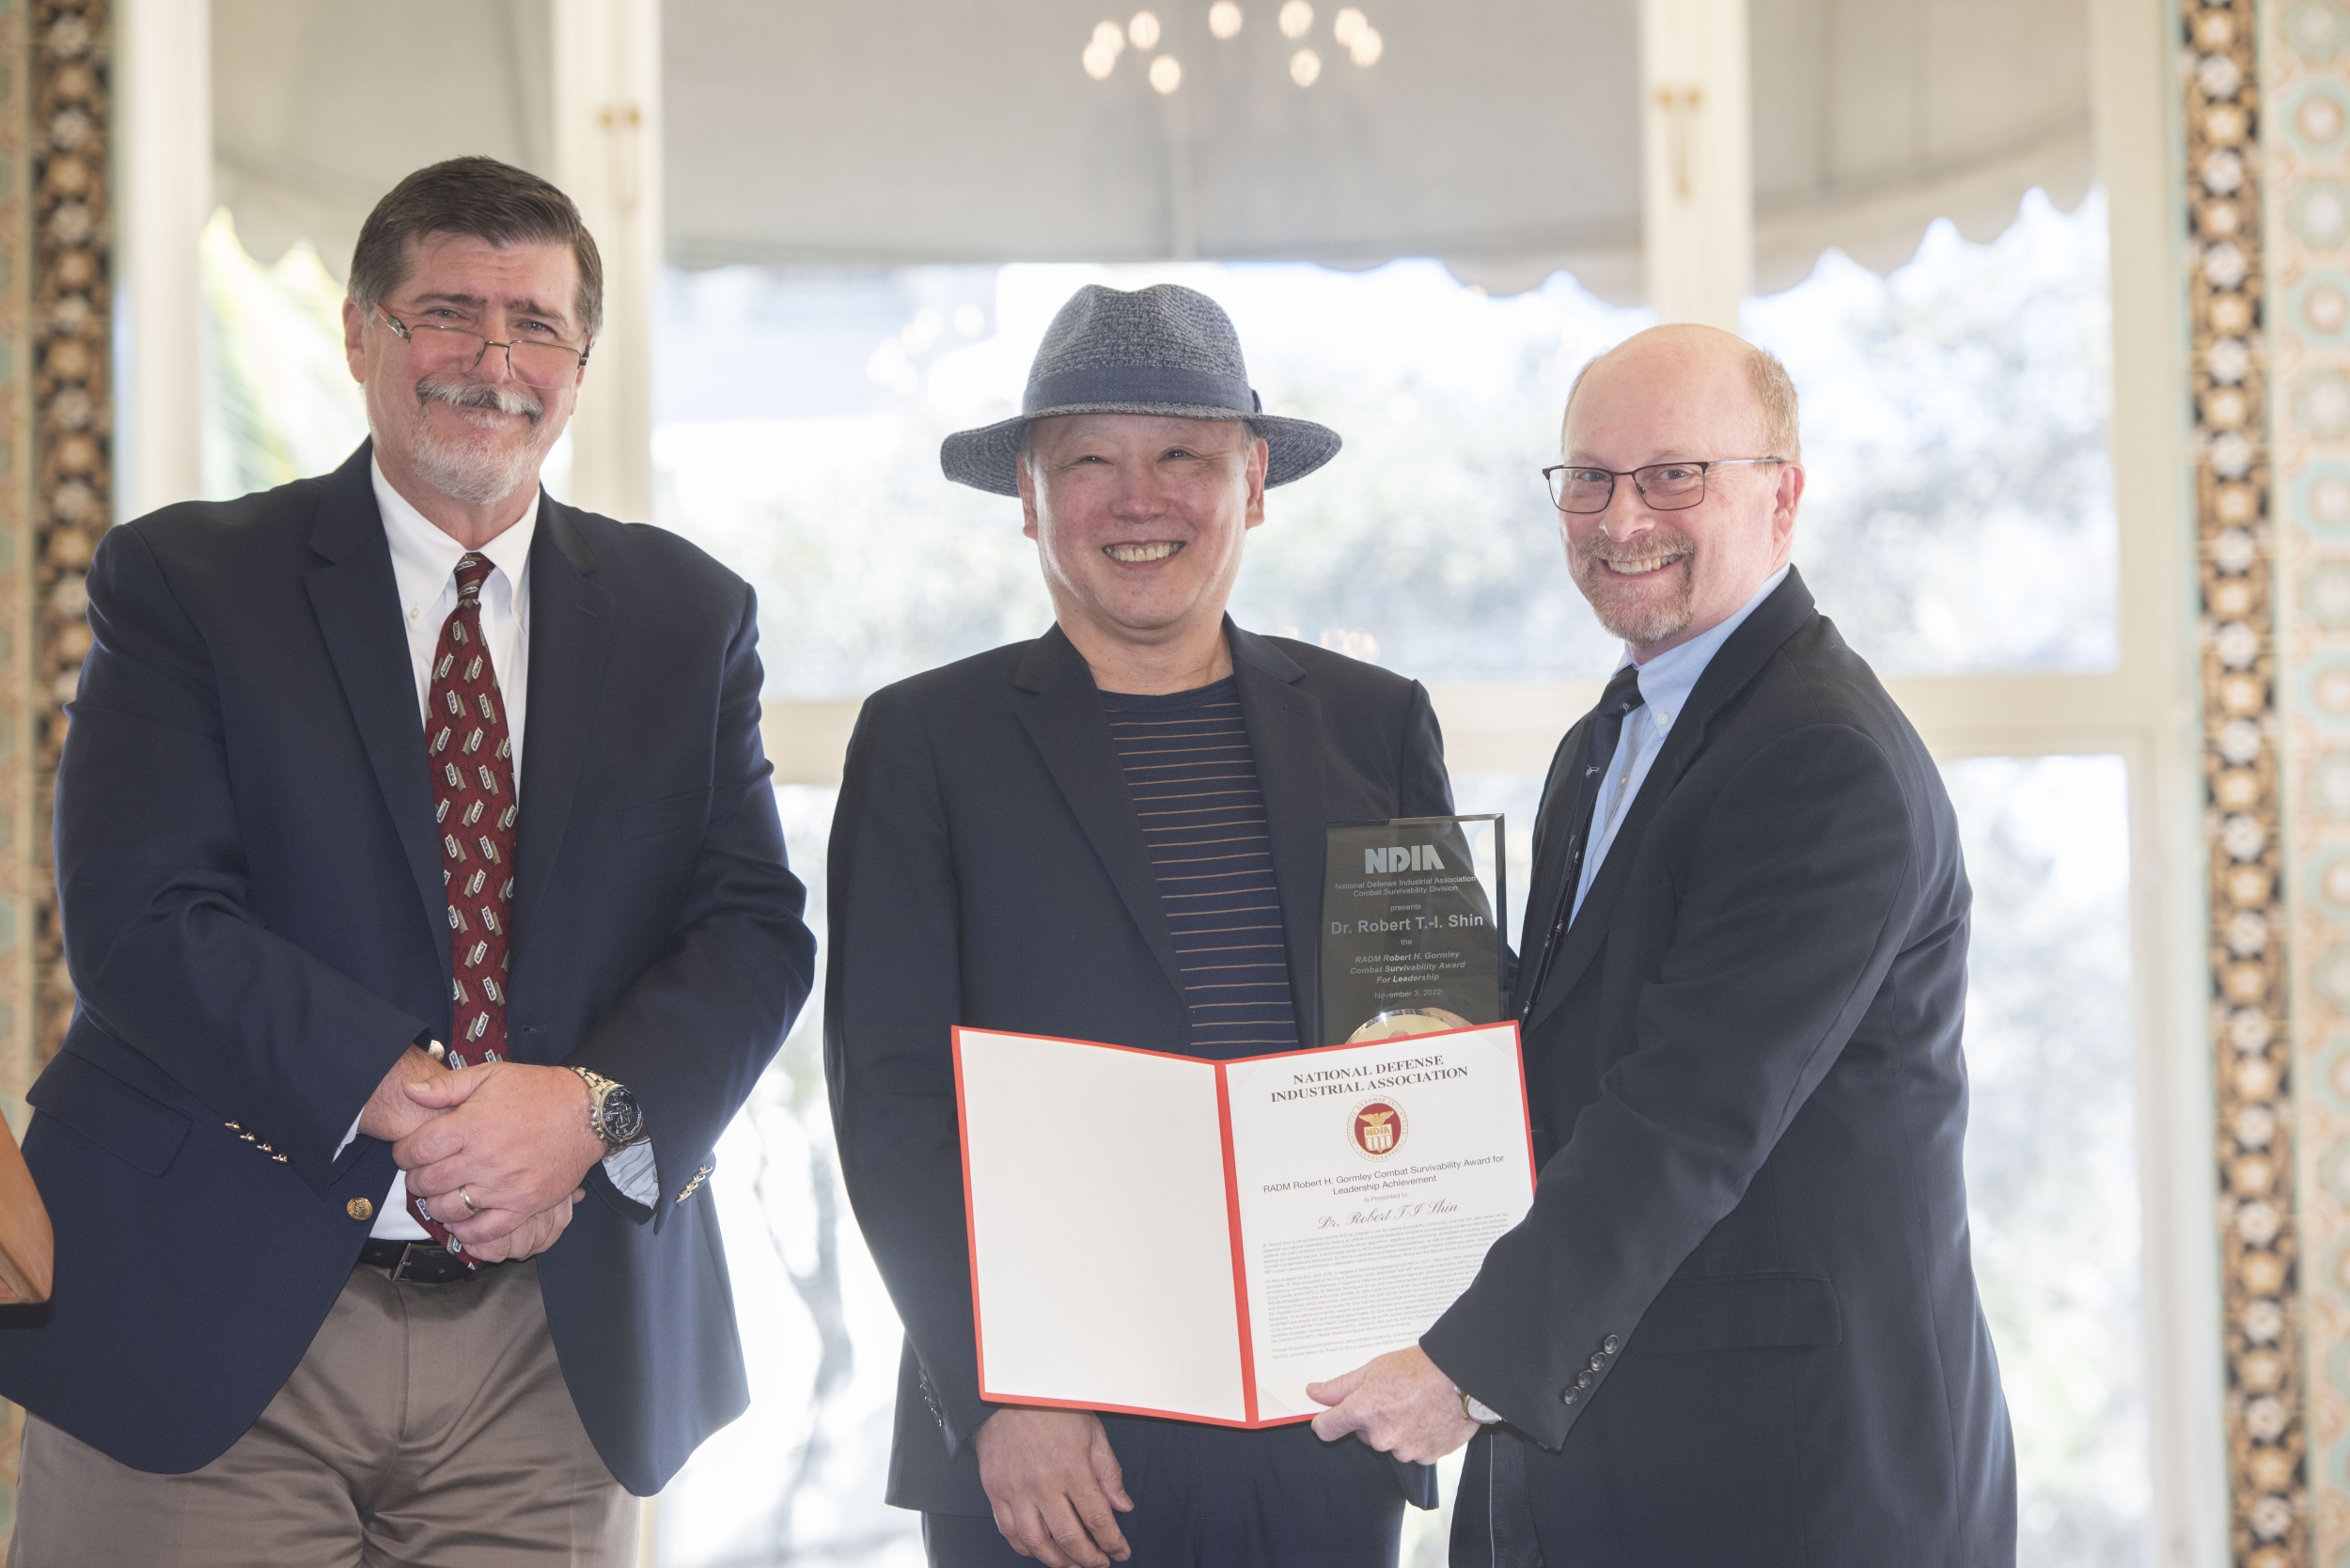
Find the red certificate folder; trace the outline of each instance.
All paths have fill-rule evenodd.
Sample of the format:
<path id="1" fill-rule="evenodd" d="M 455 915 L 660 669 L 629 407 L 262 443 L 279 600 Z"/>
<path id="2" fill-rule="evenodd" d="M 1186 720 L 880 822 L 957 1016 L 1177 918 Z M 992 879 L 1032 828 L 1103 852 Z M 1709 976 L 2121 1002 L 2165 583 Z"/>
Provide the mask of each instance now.
<path id="1" fill-rule="evenodd" d="M 1516 1026 L 1504 1024 L 1222 1062 L 1093 1043 L 958 1027 L 953 1038 L 981 1397 L 995 1403 L 1115 1410 L 1248 1428 L 1309 1419 L 1320 1408 L 1304 1388 L 1414 1341 L 1470 1282 L 1491 1241 L 1522 1218 L 1533 1197 L 1534 1167 Z"/>

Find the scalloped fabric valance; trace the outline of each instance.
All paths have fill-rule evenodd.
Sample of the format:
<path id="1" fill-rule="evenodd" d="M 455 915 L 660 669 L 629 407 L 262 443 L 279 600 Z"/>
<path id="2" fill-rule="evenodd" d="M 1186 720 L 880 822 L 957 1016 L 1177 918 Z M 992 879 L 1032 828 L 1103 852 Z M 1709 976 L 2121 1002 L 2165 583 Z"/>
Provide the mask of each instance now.
<path id="1" fill-rule="evenodd" d="M 1639 293 L 1639 115 L 1636 0 L 1355 0 L 1378 39 L 1376 62 L 1359 66 L 1332 33 L 1340 8 L 1321 0 L 1302 35 L 1284 37 L 1277 0 L 1238 0 L 1240 30 L 1220 39 L 1201 0 L 1058 0 L 985 7 L 962 0 L 857 0 L 856 4 L 666 0 L 664 24 L 666 210 L 670 259 L 690 267 L 758 262 L 855 266 L 1014 260 L 1307 259 L 1351 267 L 1430 256 L 1496 292 L 1524 289 L 1563 267 L 1603 296 L 1628 301 Z M 1765 292 L 1797 281 L 1831 245 L 1879 270 L 1901 263 L 1937 216 L 1980 240 L 2001 229 L 2034 185 L 2070 208 L 2092 180 L 2085 0 L 1751 0 L 1758 287 Z M 394 39 L 380 8 L 348 0 L 213 0 L 217 191 L 258 256 L 308 237 L 337 270 L 373 197 L 410 167 L 463 150 L 547 168 L 550 0 L 407 0 Z M 1098 79 L 1083 58 L 1104 21 L 1131 39 L 1137 3 L 1158 23 L 1151 48 L 1123 44 Z M 1162 55 L 1177 62 L 1175 91 L 1156 91 L 1150 68 Z M 1298 49 L 1313 49 L 1321 70 L 1304 87 L 1292 69 Z"/>

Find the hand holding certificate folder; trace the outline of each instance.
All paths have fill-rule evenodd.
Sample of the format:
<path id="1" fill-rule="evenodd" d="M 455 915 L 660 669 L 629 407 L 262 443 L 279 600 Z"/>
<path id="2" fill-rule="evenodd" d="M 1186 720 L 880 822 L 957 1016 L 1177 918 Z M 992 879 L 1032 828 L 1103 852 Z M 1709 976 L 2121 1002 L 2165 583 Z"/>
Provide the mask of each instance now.
<path id="1" fill-rule="evenodd" d="M 1472 1279 L 1490 1242 L 1523 1217 L 1534 1190 L 1531 1146 L 1513 1023 L 1224 1062 L 1078 1042 L 958 1028 L 954 1040 L 981 1394 L 991 1402 L 1118 1410 L 1249 1428 L 1309 1419 L 1321 1409 L 1305 1388 L 1415 1341 Z"/>

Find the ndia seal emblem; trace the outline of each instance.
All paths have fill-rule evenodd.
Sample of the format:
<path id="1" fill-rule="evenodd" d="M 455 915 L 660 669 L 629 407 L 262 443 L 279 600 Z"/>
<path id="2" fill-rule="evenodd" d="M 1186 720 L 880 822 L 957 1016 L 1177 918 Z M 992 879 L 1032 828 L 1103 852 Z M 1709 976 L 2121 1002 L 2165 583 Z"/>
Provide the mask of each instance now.
<path id="1" fill-rule="evenodd" d="M 1357 1107 L 1354 1114 L 1351 1131 L 1355 1145 L 1361 1153 L 1372 1159 L 1384 1159 L 1400 1148 L 1405 1135 L 1405 1119 L 1400 1107 L 1389 1101 L 1374 1100 Z"/>

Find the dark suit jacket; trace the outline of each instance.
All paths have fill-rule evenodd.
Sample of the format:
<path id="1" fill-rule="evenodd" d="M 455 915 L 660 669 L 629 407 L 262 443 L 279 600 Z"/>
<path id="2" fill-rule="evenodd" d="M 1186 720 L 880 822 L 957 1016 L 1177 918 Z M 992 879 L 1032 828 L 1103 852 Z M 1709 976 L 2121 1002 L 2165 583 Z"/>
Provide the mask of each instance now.
<path id="1" fill-rule="evenodd" d="M 1541 940 L 1568 888 L 1565 841 L 1579 815 L 1584 725 L 1567 735 L 1540 818 L 1518 1003 L 1542 1172 L 1533 1212 L 1494 1246 L 1473 1287 L 1421 1341 L 1436 1364 L 1522 1432 L 1535 1513 L 1548 1560 L 1622 1564 L 1980 1565 L 2014 1560 L 2014 1480 L 2007 1413 L 1971 1271 L 1961 1158 L 1966 1095 L 1961 1040 L 1969 896 L 1954 819 L 1935 766 L 1909 724 L 1792 574 L 1719 649 L 1665 742 L 1537 995 Z M 1482 1442 L 1462 1497 L 1481 1503 Z"/>
<path id="2" fill-rule="evenodd" d="M 81 1003 L 61 1052 L 35 1084 L 25 1152 L 56 1226 L 56 1291 L 44 1325 L 0 1336 L 0 1392 L 134 1468 L 181 1473 L 210 1462 L 243 1433 L 296 1365 L 351 1271 L 370 1224 L 347 1205 L 381 1203 L 395 1171 L 389 1147 L 367 1137 L 336 1152 L 369 1094 L 404 1048 L 450 1029 L 450 945 L 421 719 L 395 580 L 364 447 L 336 473 L 229 503 L 178 505 L 109 532 L 87 576 L 94 634 L 58 780 L 55 838 L 67 952 Z M 530 660 L 508 1024 L 515 1060 L 587 1065 L 633 1088 L 643 1105 L 665 1193 L 650 1213 L 617 1193 L 599 1167 L 565 1236 L 538 1261 L 549 1324 L 579 1415 L 615 1476 L 649 1495 L 747 1400 L 716 1217 L 697 1176 L 807 995 L 814 963 L 760 746 L 754 598 L 744 583 L 678 538 L 543 500 L 531 554 Z"/>
<path id="3" fill-rule="evenodd" d="M 1057 627 L 1036 641 L 1001 648 L 882 689 L 866 703 L 851 744 L 830 848 L 825 1058 L 840 1155 L 855 1213 L 907 1330 L 888 1501 L 904 1507 L 971 1515 L 990 1513 L 969 1439 L 993 1409 L 979 1400 L 950 1042 L 954 1025 L 1187 1052 L 1190 1026 L 1171 934 L 1097 687 L 1083 659 Z M 1327 823 L 1451 811 L 1435 717 L 1419 684 L 1321 649 L 1248 635 L 1227 623 L 1244 713 L 1266 804 L 1301 1042 L 1320 1039 L 1315 957 Z M 1432 1471 L 1385 1463 L 1413 1501 L 1434 1506 Z M 1104 1416 L 1114 1445 L 1127 1417 Z M 1083 1238 L 1073 1238 L 1072 1267 L 1083 1267 Z"/>

